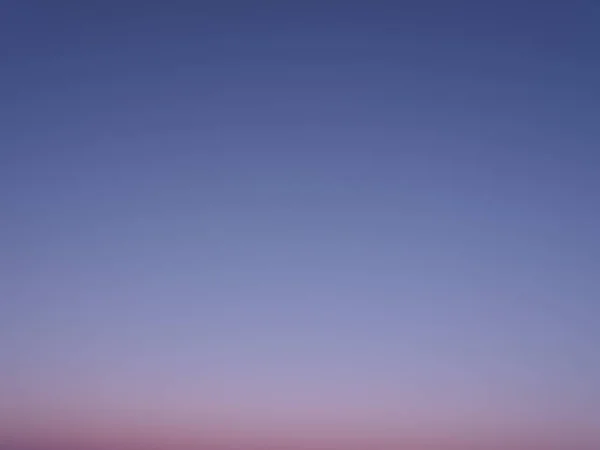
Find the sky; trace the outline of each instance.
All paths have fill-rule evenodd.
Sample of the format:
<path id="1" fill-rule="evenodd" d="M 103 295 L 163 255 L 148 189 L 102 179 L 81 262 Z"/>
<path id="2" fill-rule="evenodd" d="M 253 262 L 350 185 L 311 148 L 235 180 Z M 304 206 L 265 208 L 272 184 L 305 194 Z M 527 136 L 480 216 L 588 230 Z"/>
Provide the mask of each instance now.
<path id="1" fill-rule="evenodd" d="M 77 436 L 91 446 L 107 439 L 200 440 L 233 435 L 241 449 L 271 439 L 390 440 L 429 439 L 445 450 L 460 442 L 479 440 L 502 450 L 506 442 L 598 442 L 600 426 L 600 202 L 600 4 L 594 0 L 323 2 L 218 1 L 175 2 L 3 0 L 0 21 L 0 440 Z"/>

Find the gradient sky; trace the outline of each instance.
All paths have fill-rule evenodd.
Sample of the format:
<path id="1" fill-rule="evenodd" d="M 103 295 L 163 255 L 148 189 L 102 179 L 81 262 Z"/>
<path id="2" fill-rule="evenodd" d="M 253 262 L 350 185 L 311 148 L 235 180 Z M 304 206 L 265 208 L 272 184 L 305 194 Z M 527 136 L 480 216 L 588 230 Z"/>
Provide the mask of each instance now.
<path id="1" fill-rule="evenodd" d="M 592 435 L 600 426 L 600 3 L 595 0 L 323 2 L 112 2 L 4 0 L 0 22 L 0 427 L 6 429 L 99 427 L 119 423 L 181 435 L 199 430 L 258 430 L 279 435 L 320 431 L 476 435 L 484 433 Z"/>

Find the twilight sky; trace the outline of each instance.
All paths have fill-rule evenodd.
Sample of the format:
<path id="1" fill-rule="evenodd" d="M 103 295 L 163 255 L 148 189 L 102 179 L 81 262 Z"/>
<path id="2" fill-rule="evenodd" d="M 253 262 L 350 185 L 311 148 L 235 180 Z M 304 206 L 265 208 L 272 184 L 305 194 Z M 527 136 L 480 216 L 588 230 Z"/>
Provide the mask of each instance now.
<path id="1" fill-rule="evenodd" d="M 383 435 L 505 436 L 516 434 L 600 439 L 600 72 L 600 3 L 594 0 L 333 2 L 16 1 L 4 0 L 0 9 L 0 433 L 33 433 L 33 429 L 132 429 L 176 435 L 247 430 L 279 436 L 328 432 Z"/>

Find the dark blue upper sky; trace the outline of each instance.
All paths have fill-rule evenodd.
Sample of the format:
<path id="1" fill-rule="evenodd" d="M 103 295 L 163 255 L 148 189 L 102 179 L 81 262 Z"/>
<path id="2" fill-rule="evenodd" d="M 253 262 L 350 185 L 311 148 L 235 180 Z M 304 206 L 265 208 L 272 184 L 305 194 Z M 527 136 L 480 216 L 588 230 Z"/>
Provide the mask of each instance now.
<path id="1" fill-rule="evenodd" d="M 238 421 L 264 426 L 338 420 L 390 425 L 391 416 L 410 424 L 481 424 L 595 425 L 600 408 L 600 290 L 597 279 L 600 269 L 600 3 L 593 1 L 439 1 L 379 2 L 149 2 L 3 1 L 0 22 L 0 351 L 0 390 L 24 416 L 48 410 L 109 411 L 116 407 L 158 415 L 168 423 L 189 423 L 201 412 L 214 421 Z"/>

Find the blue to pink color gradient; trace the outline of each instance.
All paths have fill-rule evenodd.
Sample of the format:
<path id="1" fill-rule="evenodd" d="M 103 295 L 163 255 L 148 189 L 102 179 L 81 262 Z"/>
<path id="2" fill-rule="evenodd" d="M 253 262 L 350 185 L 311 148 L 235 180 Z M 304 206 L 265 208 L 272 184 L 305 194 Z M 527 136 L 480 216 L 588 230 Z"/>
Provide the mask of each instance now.
<path id="1" fill-rule="evenodd" d="M 47 441 L 53 435 L 98 445 L 102 442 L 193 442 L 226 437 L 247 448 L 269 441 L 334 439 L 392 446 L 424 439 L 445 450 L 473 440 L 497 447 L 537 442 L 600 443 L 600 3 L 593 1 L 544 1 L 248 2 L 10 1 L 1 2 L 0 40 L 0 442 Z"/>

